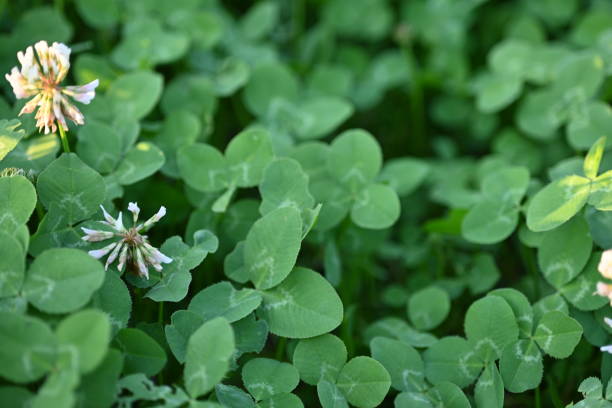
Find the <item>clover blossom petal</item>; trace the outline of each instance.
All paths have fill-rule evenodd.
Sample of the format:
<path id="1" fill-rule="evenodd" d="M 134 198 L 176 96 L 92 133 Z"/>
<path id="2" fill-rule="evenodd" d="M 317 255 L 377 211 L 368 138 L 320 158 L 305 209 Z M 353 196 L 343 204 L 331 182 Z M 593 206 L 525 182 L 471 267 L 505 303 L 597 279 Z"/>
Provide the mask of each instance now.
<path id="1" fill-rule="evenodd" d="M 149 243 L 146 235 L 140 234 L 141 230 L 150 228 L 165 215 L 166 209 L 162 206 L 158 212 L 143 224 L 137 224 L 140 209 L 136 203 L 129 203 L 128 210 L 133 214 L 133 226 L 129 228 L 124 227 L 121 211 L 115 219 L 110 215 L 102 205 L 101 207 L 104 219 L 101 223 L 111 228 L 112 231 L 97 230 L 83 227 L 81 229 L 85 234 L 81 239 L 90 242 L 96 242 L 118 237 L 119 240 L 99 249 L 89 251 L 90 255 L 98 259 L 108 255 L 105 265 L 105 269 L 118 259 L 118 268 L 121 272 L 127 264 L 131 264 L 138 275 L 147 279 L 149 278 L 148 266 L 152 266 L 156 270 L 161 272 L 163 268 L 162 264 L 168 264 L 174 261 Z"/>
<path id="2" fill-rule="evenodd" d="M 87 84 L 80 86 L 59 86 L 69 72 L 71 49 L 62 43 L 54 42 L 50 47 L 46 41 L 39 41 L 33 46 L 27 47 L 25 52 L 20 51 L 16 54 L 22 69 L 14 66 L 5 77 L 10 84 L 16 97 L 22 99 L 34 96 L 31 100 L 26 103 L 18 115 L 33 113 L 38 108 L 35 117 L 37 121 L 36 125 L 40 132 L 48 133 L 55 132 L 59 126 L 63 130 L 68 131 L 66 118 L 78 125 L 84 124 L 84 117 L 77 107 L 71 103 L 70 98 L 84 104 L 89 104 L 95 96 L 95 90 L 99 83 L 97 79 Z"/>

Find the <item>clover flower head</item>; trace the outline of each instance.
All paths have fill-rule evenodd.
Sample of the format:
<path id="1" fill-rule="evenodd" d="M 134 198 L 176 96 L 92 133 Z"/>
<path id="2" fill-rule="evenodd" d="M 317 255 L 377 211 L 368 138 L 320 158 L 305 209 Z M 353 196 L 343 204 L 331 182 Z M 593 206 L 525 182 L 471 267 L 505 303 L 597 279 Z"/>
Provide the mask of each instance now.
<path id="1" fill-rule="evenodd" d="M 147 279 L 149 279 L 148 264 L 158 271 L 162 271 L 162 264 L 170 264 L 173 260 L 148 243 L 147 236 L 140 234 L 149 229 L 165 215 L 166 209 L 162 206 L 159 211 L 143 223 L 137 223 L 140 210 L 137 203 L 129 203 L 128 208 L 133 217 L 133 226 L 129 228 L 124 227 L 121 211 L 115 219 L 101 206 L 105 221 L 100 222 L 110 227 L 113 231 L 97 230 L 82 227 L 84 234 L 82 240 L 90 242 L 103 241 L 117 237 L 121 239 L 96 250 L 89 251 L 90 255 L 97 259 L 101 258 L 109 254 L 105 265 L 105 269 L 118 258 L 118 268 L 121 272 L 127 263 L 133 264 L 138 275 Z"/>
<path id="2" fill-rule="evenodd" d="M 612 249 L 608 249 L 602 253 L 598 267 L 599 272 L 603 277 L 608 279 L 612 279 Z"/>
<path id="3" fill-rule="evenodd" d="M 13 67 L 10 73 L 5 75 L 12 87 L 15 95 L 18 99 L 33 97 L 23 107 L 19 115 L 31 113 L 38 108 L 35 117 L 37 121 L 36 125 L 40 132 L 48 133 L 55 132 L 60 125 L 63 130 L 68 130 L 66 118 L 79 125 L 84 124 L 84 117 L 77 107 L 73 105 L 68 97 L 88 105 L 95 96 L 95 90 L 99 83 L 97 79 L 83 86 L 60 86 L 70 67 L 69 59 L 71 51 L 65 44 L 55 42 L 50 46 L 44 41 L 39 41 L 33 46 L 28 46 L 25 52 L 19 51 L 17 56 L 22 68 Z"/>
<path id="4" fill-rule="evenodd" d="M 612 345 L 608 345 L 600 347 L 600 350 L 603 352 L 607 352 L 612 354 Z M 610 327 L 612 327 L 612 319 L 605 317 L 604 318 L 604 322 Z"/>

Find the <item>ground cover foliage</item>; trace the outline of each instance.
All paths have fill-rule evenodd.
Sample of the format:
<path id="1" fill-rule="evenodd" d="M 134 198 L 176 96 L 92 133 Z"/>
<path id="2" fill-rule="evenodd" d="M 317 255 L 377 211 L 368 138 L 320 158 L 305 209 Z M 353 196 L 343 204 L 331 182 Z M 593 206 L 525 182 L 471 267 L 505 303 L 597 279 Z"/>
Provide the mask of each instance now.
<path id="1" fill-rule="evenodd" d="M 27 100 L 15 98 L 10 82 L 1 81 L 0 111 L 0 402 L 9 407 L 131 407 L 322 408 L 612 407 L 612 355 L 599 349 L 612 343 L 608 291 L 602 251 L 612 248 L 612 110 L 612 4 L 606 1 L 366 0 L 223 1 L 207 0 L 0 0 L 0 72 L 19 66 L 17 53 L 40 41 L 65 43 L 72 51 L 66 85 L 99 83 L 90 104 L 78 104 L 85 124 L 40 134 L 34 113 L 19 114 Z"/>

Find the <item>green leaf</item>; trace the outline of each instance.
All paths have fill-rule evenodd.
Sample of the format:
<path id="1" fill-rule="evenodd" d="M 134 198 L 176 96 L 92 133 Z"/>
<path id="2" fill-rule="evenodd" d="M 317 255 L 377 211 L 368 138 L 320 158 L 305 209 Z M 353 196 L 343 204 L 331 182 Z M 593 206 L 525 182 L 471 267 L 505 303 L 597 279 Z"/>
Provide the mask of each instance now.
<path id="1" fill-rule="evenodd" d="M 580 150 L 584 150 L 588 149 L 596 143 L 598 139 L 603 136 L 610 140 L 612 136 L 610 130 L 612 127 L 612 110 L 609 105 L 601 101 L 596 100 L 588 102 L 585 109 L 580 116 L 573 117 L 570 121 L 567 127 L 567 137 L 568 141 L 573 148 Z"/>
<path id="2" fill-rule="evenodd" d="M 414 293 L 410 298 L 408 302 L 408 315 L 410 320 L 417 330 L 430 330 L 442 323 L 447 316 L 450 310 L 450 299 L 446 291 L 435 286 L 430 286 Z"/>
<path id="3" fill-rule="evenodd" d="M 486 113 L 494 113 L 506 107 L 516 100 L 521 94 L 523 87 L 523 83 L 522 79 L 512 75 L 493 73 L 480 78 L 476 86 L 476 104 L 479 111 Z"/>
<path id="4" fill-rule="evenodd" d="M 161 346 L 152 338 L 142 330 L 134 328 L 124 328 L 118 332 L 114 340 L 114 344 L 122 351 L 125 359 L 125 363 L 123 373 L 126 374 L 143 373 L 148 376 L 152 376 L 160 372 L 166 364 L 167 358 L 165 353 Z"/>
<path id="5" fill-rule="evenodd" d="M 427 349 L 423 356 L 425 364 L 425 371 L 427 379 L 433 384 L 437 384 L 446 381 L 452 382 L 462 387 L 470 385 L 476 378 L 482 369 L 483 364 L 467 341 L 461 337 L 453 336 L 445 337 L 436 342 Z"/>
<path id="6" fill-rule="evenodd" d="M 478 300 L 471 305 L 468 309 L 465 316 L 465 330 L 467 338 L 473 346 L 476 352 L 482 357 L 484 361 L 493 361 L 500 357 L 505 347 L 517 340 L 519 331 L 515 316 L 512 309 L 503 298 L 496 296 L 488 296 Z"/>
<path id="7" fill-rule="evenodd" d="M 31 182 L 23 176 L 14 176 L 10 177 L 0 177 L 0 228 L 10 228 L 10 231 L 27 222 L 31 215 L 36 205 L 37 198 L 35 189 Z"/>
<path id="8" fill-rule="evenodd" d="M 299 107 L 301 114 L 305 116 L 304 125 L 297 128 L 297 134 L 300 139 L 313 139 L 320 138 L 332 132 L 351 116 L 353 109 L 352 105 L 344 99 L 331 96 L 322 96 L 309 99 Z"/>
<path id="9" fill-rule="evenodd" d="M 328 381 L 334 384 L 341 369 L 347 361 L 347 350 L 342 340 L 332 334 L 325 334 L 320 336 L 299 341 L 293 353 L 292 362 L 299 372 L 301 380 L 310 385 L 316 385 L 321 381 Z"/>
<path id="10" fill-rule="evenodd" d="M 240 187 L 253 187 L 257 185 L 261 182 L 265 168 L 273 160 L 273 152 L 270 137 L 267 131 L 260 129 L 250 129 L 241 132 L 231 140 L 226 149 L 225 154 L 230 175 L 231 184 Z"/>
<path id="11" fill-rule="evenodd" d="M 554 89 L 558 92 L 562 92 L 563 97 L 567 103 L 577 102 L 571 99 L 577 98 L 579 102 L 593 96 L 599 88 L 604 78 L 604 66 L 602 58 L 598 55 L 591 53 L 583 53 L 571 57 L 563 64 L 554 83 Z"/>
<path id="12" fill-rule="evenodd" d="M 260 207 L 260 212 L 264 215 L 275 209 L 283 207 L 291 207 L 300 211 L 313 207 L 314 203 L 314 199 L 308 189 L 308 176 L 302 169 L 299 163 L 293 159 L 283 158 L 272 161 L 266 168 L 259 188 L 262 199 Z"/>
<path id="13" fill-rule="evenodd" d="M 20 121 L 16 119 L 9 120 L 7 119 L 2 119 L 0 122 L 0 162 L 9 153 L 16 147 L 19 142 L 25 135 L 25 130 L 21 129 L 17 129 L 22 125 Z"/>
<path id="14" fill-rule="evenodd" d="M 608 211 L 598 211 L 593 207 L 586 207 L 585 216 L 589 226 L 589 231 L 592 238 L 593 242 L 602 248 L 612 248 L 612 237 L 609 233 L 612 228 L 612 212 Z"/>
<path id="15" fill-rule="evenodd" d="M 258 407 L 263 408 L 273 408 L 277 407 L 296 408 L 304 408 L 303 404 L 299 397 L 294 394 L 288 393 L 281 393 L 273 396 L 269 398 L 259 402 Z"/>
<path id="16" fill-rule="evenodd" d="M 202 126 L 198 117 L 190 111 L 184 110 L 176 110 L 171 112 L 164 121 L 162 129 L 157 135 L 155 139 L 155 143 L 163 152 L 166 160 L 162 169 L 163 173 L 175 178 L 179 178 L 179 171 L 177 161 L 177 150 L 184 146 L 191 146 L 197 139 L 202 132 Z"/>
<path id="17" fill-rule="evenodd" d="M 58 341 L 59 347 L 68 347 L 76 351 L 80 373 L 88 373 L 95 369 L 102 361 L 108 349 L 108 345 L 110 341 L 111 327 L 109 320 L 108 315 L 100 311 L 91 309 L 80 311 L 69 316 L 60 322 L 56 329 L 56 334 Z"/>
<path id="18" fill-rule="evenodd" d="M 83 163 L 75 153 L 64 153 L 47 167 L 39 176 L 37 182 L 37 189 L 40 200 L 47 210 L 53 207 L 64 215 L 68 223 L 73 224 L 88 217 L 96 211 L 105 198 L 106 190 L 104 181 L 98 173 Z"/>
<path id="19" fill-rule="evenodd" d="M 108 1 L 104 0 L 76 0 L 76 6 L 79 13 L 88 24 L 94 28 L 101 29 L 106 29 L 111 28 L 119 21 L 120 13 L 120 0 L 112 0 Z"/>
<path id="20" fill-rule="evenodd" d="M 42 7 L 34 7 L 30 8 L 24 13 L 16 24 L 12 34 L 19 42 L 19 48 L 24 48 L 28 45 L 34 44 L 37 41 L 44 39 L 50 42 L 54 41 L 67 43 L 71 39 L 73 32 L 73 27 L 67 20 L 62 13 L 55 8 L 50 6 L 44 6 Z"/>
<path id="21" fill-rule="evenodd" d="M 500 169 L 485 177 L 482 183 L 482 191 L 484 196 L 491 200 L 499 200 L 508 204 L 519 204 L 522 198 L 526 192 L 530 181 L 529 172 L 525 167 L 519 166 L 512 166 Z"/>
<path id="22" fill-rule="evenodd" d="M 92 306 L 105 312 L 109 315 L 113 336 L 121 329 L 126 328 L 131 314 L 132 304 L 130 293 L 124 281 L 116 274 L 112 272 L 107 272 L 103 284 L 92 297 L 91 307 Z"/>
<path id="23" fill-rule="evenodd" d="M 84 252 L 79 250 L 66 248 L 58 248 L 46 250 L 38 256 L 30 266 L 23 288 L 24 295 L 36 308 L 47 313 L 67 313 L 79 309 L 89 301 L 95 291 L 102 285 L 106 273 L 101 263 Z"/>
<path id="24" fill-rule="evenodd" d="M 544 238 L 541 243 L 538 249 L 538 263 L 547 281 L 556 288 L 559 288 L 572 280 L 580 273 L 590 258 L 593 244 L 587 224 L 583 217 L 574 217 L 574 218 L 551 231 L 545 232 Z"/>
<path id="25" fill-rule="evenodd" d="M 597 210 L 604 211 L 608 211 L 612 210 L 612 198 L 610 192 L 612 189 L 612 171 L 606 171 L 592 181 L 591 187 L 591 191 L 589 196 L 588 203 L 595 207 Z"/>
<path id="26" fill-rule="evenodd" d="M 472 266 L 467 277 L 467 284 L 472 294 L 480 294 L 486 292 L 495 286 L 495 285 L 500 278 L 501 274 L 495 262 L 494 257 L 487 253 L 477 253 L 474 257 Z"/>
<path id="27" fill-rule="evenodd" d="M 551 311 L 558 311 L 563 313 L 569 316 L 569 310 L 568 305 L 563 296 L 559 293 L 556 293 L 549 295 L 542 298 L 535 303 L 533 309 L 534 320 L 536 323 L 547 313 Z M 528 335 L 530 338 L 532 334 L 531 332 Z"/>
<path id="28" fill-rule="evenodd" d="M 488 56 L 488 63 L 492 70 L 498 73 L 510 76 L 520 77 L 524 76 L 529 67 L 533 53 L 531 44 L 522 40 L 512 39 L 507 39 L 494 46 Z"/>
<path id="29" fill-rule="evenodd" d="M 245 267 L 248 272 L 249 278 L 258 289 L 269 289 L 279 284 L 288 276 L 295 264 L 301 246 L 302 226 L 300 214 L 294 207 L 283 207 L 270 212 L 254 223 L 247 236 L 244 247 L 244 257 Z"/>
<path id="30" fill-rule="evenodd" d="M 542 349 L 546 353 L 556 358 L 567 358 L 572 354 L 582 335 L 582 327 L 577 321 L 563 313 L 556 311 L 552 311 L 545 314 L 537 325 L 533 338 Z"/>
<path id="31" fill-rule="evenodd" d="M 305 338 L 317 336 L 331 331 L 341 324 L 343 316 L 343 305 L 341 299 L 327 280 L 318 273 L 309 269 L 297 267 L 293 270 L 286 280 L 276 287 L 263 292 L 263 304 L 261 309 L 261 316 L 268 322 L 271 332 L 279 336 L 291 338 Z"/>
<path id="32" fill-rule="evenodd" d="M 555 228 L 568 220 L 581 210 L 587 200 L 590 190 L 590 181 L 586 178 L 576 175 L 572 175 L 552 182 L 537 193 L 530 202 L 527 212 L 527 226 L 533 231 L 546 231 Z"/>
<path id="33" fill-rule="evenodd" d="M 257 116 L 261 116 L 267 113 L 270 109 L 273 102 L 279 99 L 293 100 L 297 98 L 299 85 L 297 80 L 288 68 L 278 63 L 266 63 L 257 66 L 252 70 L 250 78 L 244 90 L 243 96 L 243 100 L 248 110 Z"/>
<path id="34" fill-rule="evenodd" d="M 597 282 L 601 280 L 601 276 L 598 272 L 597 268 L 601 253 L 595 252 L 581 273 L 578 277 L 561 288 L 559 288 L 559 292 L 576 308 L 583 311 L 590 311 L 598 309 L 608 302 L 606 298 L 598 295 L 594 290 Z"/>
<path id="35" fill-rule="evenodd" d="M 403 392 L 398 394 L 394 402 L 396 408 L 433 408 L 433 402 L 431 402 L 430 398 L 420 393 L 410 392 Z"/>
<path id="36" fill-rule="evenodd" d="M 277 26 L 280 13 L 280 10 L 278 4 L 271 1 L 265 1 L 254 4 L 242 18 L 240 22 L 240 29 L 245 38 L 252 40 L 259 40 L 267 35 Z"/>
<path id="37" fill-rule="evenodd" d="M 223 155 L 215 147 L 200 143 L 196 143 L 180 148 L 177 152 L 177 159 L 179 171 L 182 177 L 189 186 L 197 190 L 207 192 L 212 192 L 220 190 L 226 187 L 229 182 L 229 178 L 226 161 Z"/>
<path id="38" fill-rule="evenodd" d="M 92 408 L 106 408 L 112 405 L 115 400 L 117 392 L 117 385 L 123 365 L 123 356 L 118 350 L 110 348 L 103 361 L 90 373 L 81 377 L 79 388 L 77 392 L 77 403 Z"/>
<path id="39" fill-rule="evenodd" d="M 219 401 L 224 407 L 231 408 L 255 408 L 256 406 L 254 401 L 251 396 L 239 388 L 231 385 L 217 384 L 215 387 L 215 395 Z"/>
<path id="40" fill-rule="evenodd" d="M 511 308 L 513 312 L 521 334 L 525 336 L 529 336 L 532 334 L 532 330 L 534 323 L 534 312 L 526 296 L 521 292 L 515 289 L 509 288 L 504 288 L 502 289 L 497 289 L 489 292 L 489 295 L 497 296 L 503 298 Z"/>
<path id="41" fill-rule="evenodd" d="M 334 383 L 325 380 L 321 380 L 317 385 L 317 392 L 319 400 L 321 404 L 322 408 L 349 408 L 347 401 L 342 393 Z"/>
<path id="42" fill-rule="evenodd" d="M 189 44 L 189 40 L 187 36 L 179 32 L 171 31 L 166 31 L 158 20 L 144 16 L 140 16 L 127 20 L 123 28 L 123 36 L 122 40 L 114 49 L 111 55 L 112 61 L 125 70 L 132 70 L 144 67 L 150 67 L 160 64 L 172 62 L 183 56 L 187 51 Z"/>
<path id="43" fill-rule="evenodd" d="M 554 136 L 557 129 L 565 120 L 560 106 L 562 99 L 561 95 L 549 89 L 544 89 L 531 92 L 523 99 L 518 109 L 517 123 L 520 129 L 536 140 L 549 140 Z"/>
<path id="44" fill-rule="evenodd" d="M 171 315 L 171 324 L 165 326 L 165 334 L 167 343 L 178 362 L 183 363 L 184 364 L 188 341 L 191 335 L 204 323 L 204 318 L 197 313 L 187 310 L 178 310 Z"/>
<path id="45" fill-rule="evenodd" d="M 142 119 L 149 113 L 157 103 L 161 95 L 163 84 L 163 77 L 159 74 L 148 71 L 138 71 L 125 74 L 116 79 L 111 85 L 107 93 L 113 111 L 116 116 L 129 117 L 136 119 Z"/>
<path id="46" fill-rule="evenodd" d="M 199 117 L 206 117 L 214 115 L 217 105 L 217 100 L 214 91 L 214 87 L 208 75 L 187 74 L 180 75 L 173 79 L 165 89 L 161 102 L 161 109 L 166 115 L 175 110 L 187 110 Z"/>
<path id="47" fill-rule="evenodd" d="M 463 219 L 461 230 L 463 237 L 468 241 L 481 244 L 492 244 L 502 241 L 512 234 L 518 224 L 519 214 L 519 210 L 516 205 L 497 199 L 493 200 L 489 199 L 484 199 L 469 210 L 469 211 Z"/>
<path id="48" fill-rule="evenodd" d="M 123 185 L 128 185 L 133 184 L 150 176 L 161 168 L 165 162 L 165 157 L 162 151 L 156 146 L 149 142 L 140 142 L 130 149 L 122 161 L 117 168 L 115 174 L 118 182 Z"/>
<path id="49" fill-rule="evenodd" d="M 118 382 L 116 391 L 120 396 L 117 398 L 120 405 L 130 405 L 136 402 L 145 401 L 158 402 L 164 405 L 174 407 L 184 405 L 189 403 L 189 396 L 180 388 L 173 388 L 163 385 L 157 385 L 143 373 L 138 373 L 125 376 Z M 220 408 L 216 403 L 214 406 L 207 405 L 201 408 Z"/>
<path id="50" fill-rule="evenodd" d="M 194 233 L 195 245 L 190 247 L 184 243 L 180 237 L 176 236 L 167 239 L 161 247 L 161 252 L 172 258 L 173 262 L 164 266 L 161 279 L 145 296 L 158 302 L 165 301 L 177 302 L 183 299 L 187 294 L 192 277 L 190 271 L 200 265 L 209 253 L 217 251 L 218 241 L 215 235 L 206 230 L 199 230 Z M 198 243 L 198 236 L 205 240 Z"/>
<path id="51" fill-rule="evenodd" d="M 10 381 L 18 383 L 25 383 L 37 380 L 53 368 L 56 356 L 56 338 L 46 323 L 36 318 L 24 315 L 1 311 L 0 316 L 0 340 L 3 346 L 0 350 L 0 376 Z"/>
<path id="52" fill-rule="evenodd" d="M 339 375 L 336 384 L 338 388 L 342 391 L 349 403 L 358 408 L 372 408 L 378 406 L 384 399 L 391 385 L 391 379 L 386 369 L 377 361 L 369 357 L 361 356 L 352 359 L 344 366 Z"/>
<path id="53" fill-rule="evenodd" d="M 235 359 L 239 358 L 242 354 L 250 352 L 259 353 L 262 351 L 268 338 L 268 325 L 265 320 L 256 320 L 255 315 L 252 314 L 232 324 L 234 329 L 236 340 L 236 349 Z"/>
<path id="54" fill-rule="evenodd" d="M 3 242 L 0 246 L 0 273 L 2 277 L 0 281 L 0 298 L 10 297 L 19 295 L 24 280 L 25 272 L 25 250 L 17 240 L 10 234 L 0 231 L 0 242 Z"/>
<path id="55" fill-rule="evenodd" d="M 248 361 L 243 367 L 241 373 L 243 384 L 256 401 L 260 401 L 271 397 L 278 394 L 291 392 L 299 384 L 299 376 L 298 371 L 293 365 L 266 358 L 256 358 Z"/>
<path id="56" fill-rule="evenodd" d="M 10 386 L 8 385 L 0 387 L 0 399 L 8 406 L 19 408 L 28 408 L 32 399 L 34 395 L 28 390 L 24 387 L 14 386 Z"/>
<path id="57" fill-rule="evenodd" d="M 541 353 L 533 340 L 518 340 L 505 348 L 500 360 L 500 371 L 506 390 L 513 393 L 520 393 L 535 388 L 540 384 L 543 373 L 543 366 Z"/>
<path id="58" fill-rule="evenodd" d="M 436 337 L 430 334 L 417 331 L 410 326 L 403 320 L 392 317 L 387 317 L 377 321 L 368 327 L 364 334 L 367 342 L 378 336 L 382 336 L 397 339 L 406 343 L 414 347 L 430 347 L 439 340 Z"/>
<path id="59" fill-rule="evenodd" d="M 223 317 L 231 323 L 247 316 L 260 305 L 262 298 L 260 294 L 256 291 L 248 288 L 237 290 L 228 281 L 223 281 L 210 286 L 197 293 L 191 300 L 189 304 L 188 310 L 196 313 L 202 317 L 205 322 L 219 316 Z"/>
<path id="60" fill-rule="evenodd" d="M 392 385 L 397 391 L 415 391 L 419 392 L 424 391 L 427 387 L 425 380 L 425 367 L 420 355 L 413 347 L 403 342 L 397 340 L 380 337 L 376 337 L 370 342 L 370 346 L 372 357 L 381 363 L 390 374 Z"/>
<path id="61" fill-rule="evenodd" d="M 360 191 L 351 210 L 351 219 L 359 226 L 363 228 L 374 229 L 381 229 L 388 228 L 396 222 L 400 215 L 401 205 L 398 197 L 395 191 L 391 187 L 381 184 L 373 183 Z"/>
<path id="62" fill-rule="evenodd" d="M 600 164 L 602 159 L 606 144 L 606 138 L 607 137 L 603 136 L 596 141 L 591 147 L 588 152 L 584 160 L 583 169 L 586 177 L 592 179 L 596 177 L 598 173 Z"/>
<path id="63" fill-rule="evenodd" d="M 457 385 L 450 382 L 443 382 L 435 385 L 427 394 L 433 399 L 439 401 L 440 405 L 444 407 L 455 408 L 470 408 L 471 406 L 468 399 L 463 392 Z"/>
<path id="64" fill-rule="evenodd" d="M 233 94 L 247 82 L 250 74 L 250 68 L 243 60 L 233 57 L 229 57 L 223 61 L 216 73 L 214 80 L 215 92 L 220 96 L 228 96 Z"/>
<path id="65" fill-rule="evenodd" d="M 209 392 L 218 383 L 222 380 L 229 367 L 229 362 L 235 349 L 234 334 L 231 326 L 226 319 L 219 317 L 205 323 L 190 336 L 188 343 L 184 371 L 185 387 L 192 398 L 197 398 Z"/>
<path id="66" fill-rule="evenodd" d="M 430 166 L 421 160 L 412 158 L 400 158 L 386 161 L 385 165 L 379 175 L 377 181 L 387 184 L 396 191 L 399 196 L 404 196 L 409 194 L 419 187 L 423 182 L 430 171 Z"/>
<path id="67" fill-rule="evenodd" d="M 504 404 L 504 383 L 495 363 L 490 363 L 485 368 L 476 384 L 474 394 L 477 408 L 503 408 Z"/>
<path id="68" fill-rule="evenodd" d="M 121 159 L 123 151 L 123 140 L 121 136 L 112 126 L 100 121 L 93 120 L 88 122 L 78 130 L 78 142 L 76 148 L 79 157 L 88 165 L 100 173 L 107 174 L 113 171 Z"/>
<path id="69" fill-rule="evenodd" d="M 382 153 L 379 145 L 375 138 L 365 130 L 357 129 L 352 129 L 344 132 L 334 139 L 330 146 L 329 154 L 327 160 L 327 169 L 330 175 L 352 192 L 357 192 L 374 180 L 381 168 L 382 160 Z"/>

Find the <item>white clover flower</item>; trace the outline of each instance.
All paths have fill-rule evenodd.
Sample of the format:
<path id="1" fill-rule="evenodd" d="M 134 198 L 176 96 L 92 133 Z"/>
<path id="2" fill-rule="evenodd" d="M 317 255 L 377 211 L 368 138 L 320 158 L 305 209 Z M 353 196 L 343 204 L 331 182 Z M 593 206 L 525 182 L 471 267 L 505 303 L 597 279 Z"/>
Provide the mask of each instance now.
<path id="1" fill-rule="evenodd" d="M 600 350 L 603 352 L 607 352 L 612 354 L 612 345 L 608 345 L 600 347 Z M 604 318 L 604 322 L 610 327 L 612 327 L 612 319 L 605 317 Z"/>
<path id="2" fill-rule="evenodd" d="M 99 83 L 97 79 L 83 86 L 59 86 L 65 77 L 70 67 L 69 59 L 71 51 L 65 44 L 55 42 L 49 47 L 46 41 L 40 41 L 33 46 L 29 46 L 25 52 L 19 51 L 17 56 L 22 68 L 13 67 L 10 73 L 4 76 L 12 86 L 15 96 L 19 99 L 34 97 L 26 103 L 18 115 L 32 113 L 38 106 L 38 110 L 35 117 L 37 121 L 36 125 L 41 133 L 44 128 L 44 134 L 56 132 L 58 123 L 64 131 L 68 131 L 66 117 L 78 125 L 84 124 L 84 117 L 77 107 L 73 105 L 68 97 L 88 105 L 95 96 L 95 89 Z M 36 50 L 36 57 L 33 51 Z"/>
<path id="3" fill-rule="evenodd" d="M 118 258 L 118 268 L 121 272 L 128 262 L 136 268 L 137 275 L 149 279 L 148 264 L 158 271 L 162 271 L 162 263 L 168 264 L 172 262 L 171 258 L 165 255 L 147 242 L 147 236 L 140 233 L 147 230 L 162 218 L 167 210 L 162 206 L 156 214 L 143 223 L 137 223 L 140 210 L 137 203 L 129 203 L 128 210 L 133 214 L 133 227 L 126 228 L 123 223 L 122 213 L 115 219 L 101 206 L 105 220 L 100 222 L 110 227 L 113 231 L 96 230 L 87 228 L 81 228 L 85 234 L 81 240 L 92 242 L 102 241 L 116 237 L 120 237 L 119 241 L 114 242 L 99 249 L 89 251 L 90 255 L 97 259 L 101 258 L 109 254 L 105 265 L 105 269 Z"/>
<path id="4" fill-rule="evenodd" d="M 598 265 L 598 270 L 600 274 L 604 277 L 608 279 L 612 279 L 612 250 L 610 249 L 603 252 L 601 256 L 600 261 Z"/>

